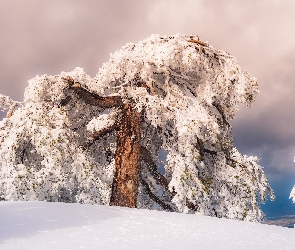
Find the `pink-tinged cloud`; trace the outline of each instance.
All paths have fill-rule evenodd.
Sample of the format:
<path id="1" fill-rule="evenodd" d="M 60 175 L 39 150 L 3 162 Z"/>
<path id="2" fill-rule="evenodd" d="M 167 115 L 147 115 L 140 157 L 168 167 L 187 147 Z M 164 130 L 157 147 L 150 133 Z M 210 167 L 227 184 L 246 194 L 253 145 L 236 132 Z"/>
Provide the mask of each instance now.
<path id="1" fill-rule="evenodd" d="M 0 93 L 9 95 L 16 100 L 22 100 L 22 96 L 28 80 L 39 74 L 48 74 L 52 75 L 72 70 L 77 66 L 83 67 L 88 74 L 94 76 L 103 62 L 107 61 L 110 54 L 128 42 L 138 42 L 153 33 L 167 34 L 184 33 L 193 33 L 199 35 L 202 40 L 207 41 L 215 47 L 224 50 L 237 57 L 241 66 L 257 78 L 260 86 L 261 93 L 251 109 L 242 107 L 233 124 L 234 136 L 237 146 L 242 152 L 260 155 L 266 172 L 283 171 L 294 174 L 295 167 L 293 161 L 295 138 L 295 117 L 294 113 L 295 101 L 293 94 L 295 90 L 295 14 L 295 2 L 291 0 L 251 0 L 247 1 L 217 0 L 160 0 L 144 1 L 128 0 L 124 1 L 116 0 L 105 1 L 101 0 L 55 0 L 49 1 L 27 0 L 0 1 L 0 29 L 1 33 L 0 46 Z"/>

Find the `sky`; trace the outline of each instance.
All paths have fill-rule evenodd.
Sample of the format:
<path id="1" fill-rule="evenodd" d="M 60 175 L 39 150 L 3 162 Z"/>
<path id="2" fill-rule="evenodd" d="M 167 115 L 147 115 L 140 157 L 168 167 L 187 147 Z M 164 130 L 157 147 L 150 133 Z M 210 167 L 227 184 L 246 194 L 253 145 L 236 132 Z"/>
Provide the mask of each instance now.
<path id="1" fill-rule="evenodd" d="M 295 154 L 295 111 L 295 99 L 292 95 L 295 91 L 295 72 L 294 68 L 295 58 L 295 2 L 291 0 L 153 0 L 146 1 L 124 0 L 53 0 L 49 1 L 29 0 L 0 0 L 0 30 L 1 34 L 0 45 L 0 94 L 8 95 L 15 100 L 21 101 L 28 80 L 37 75 L 56 75 L 63 71 L 70 71 L 79 66 L 85 69 L 86 74 L 95 76 L 102 64 L 108 60 L 110 54 L 129 42 L 137 43 L 153 34 L 172 35 L 178 33 L 197 34 L 202 41 L 207 41 L 216 48 L 224 50 L 237 58 L 240 66 L 258 79 L 260 94 L 251 108 L 241 106 L 232 124 L 235 144 L 239 151 L 248 155 L 257 155 L 278 197 L 288 197 L 295 182 L 295 163 L 293 162 Z"/>
<path id="2" fill-rule="evenodd" d="M 144 250 L 159 249 L 163 250 L 204 249 L 225 249 L 229 250 L 244 249 L 262 250 L 277 249 L 294 249 L 295 241 L 295 229 L 260 224 L 198 215 L 165 212 L 140 209 L 80 204 L 44 202 L 2 202 L 0 204 L 0 219 L 1 223 L 0 234 L 0 249 L 6 250 L 47 249 L 93 249 L 106 250 L 113 249 Z"/>

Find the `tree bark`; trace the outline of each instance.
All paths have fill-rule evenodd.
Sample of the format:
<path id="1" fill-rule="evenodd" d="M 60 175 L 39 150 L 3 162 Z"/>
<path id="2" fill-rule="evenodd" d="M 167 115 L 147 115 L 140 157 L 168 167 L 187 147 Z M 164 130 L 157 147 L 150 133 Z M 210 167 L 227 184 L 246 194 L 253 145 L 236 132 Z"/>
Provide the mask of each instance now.
<path id="1" fill-rule="evenodd" d="M 141 114 L 134 110 L 130 104 L 125 104 L 122 109 L 122 116 L 117 135 L 117 146 L 115 154 L 115 175 L 112 188 L 112 193 L 110 203 L 111 206 L 119 206 L 135 208 L 137 207 L 137 199 L 139 183 L 140 165 L 140 141 L 141 133 L 140 129 L 141 123 Z"/>
<path id="2" fill-rule="evenodd" d="M 89 137 L 87 142 L 82 146 L 85 150 L 92 145 L 94 141 L 98 139 L 102 136 L 111 132 L 117 129 L 117 145 L 115 155 L 115 173 L 112 186 L 112 192 L 110 202 L 110 206 L 118 206 L 136 208 L 137 206 L 137 199 L 140 180 L 140 164 L 143 159 L 149 167 L 149 171 L 158 182 L 168 191 L 168 182 L 165 177 L 158 173 L 157 169 L 148 150 L 141 146 L 141 123 L 142 119 L 141 114 L 134 109 L 131 104 L 124 104 L 120 96 L 114 96 L 102 97 L 83 88 L 79 82 L 75 82 L 74 79 L 68 76 L 69 77 L 62 78 L 69 83 L 69 88 L 73 90 L 86 104 L 107 108 L 119 107 L 121 111 L 120 119 L 109 127 L 96 132 Z M 163 202 L 150 191 L 146 183 L 142 180 L 143 185 L 151 198 L 165 209 L 173 211 L 171 207 Z M 149 93 L 150 90 L 145 83 L 138 82 L 137 86 L 146 88 Z M 61 101 L 60 105 L 65 106 L 71 98 L 67 98 Z"/>

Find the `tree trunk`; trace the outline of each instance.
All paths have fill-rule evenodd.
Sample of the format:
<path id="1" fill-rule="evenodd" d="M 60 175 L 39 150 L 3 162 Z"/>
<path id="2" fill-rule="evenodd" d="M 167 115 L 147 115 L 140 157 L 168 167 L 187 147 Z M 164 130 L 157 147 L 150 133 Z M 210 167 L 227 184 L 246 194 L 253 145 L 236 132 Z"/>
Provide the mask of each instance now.
<path id="1" fill-rule="evenodd" d="M 110 203 L 111 206 L 117 206 L 130 207 L 135 208 L 137 205 L 137 199 L 139 183 L 140 157 L 140 139 L 141 135 L 140 131 L 141 121 L 141 114 L 134 110 L 130 104 L 125 104 L 122 110 L 122 117 L 120 125 L 118 130 L 117 137 L 117 146 L 115 154 L 115 176 L 113 181 L 112 192 Z"/>

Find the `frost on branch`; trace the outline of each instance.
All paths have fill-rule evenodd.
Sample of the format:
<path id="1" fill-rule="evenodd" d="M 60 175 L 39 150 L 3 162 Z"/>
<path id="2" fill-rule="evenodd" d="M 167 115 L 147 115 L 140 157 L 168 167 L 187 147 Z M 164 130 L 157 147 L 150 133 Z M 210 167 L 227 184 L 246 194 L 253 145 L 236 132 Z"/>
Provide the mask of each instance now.
<path id="1" fill-rule="evenodd" d="M 13 103 L 13 100 L 11 99 L 7 96 L 5 96 L 0 94 L 0 110 L 3 111 L 4 111 L 10 108 Z"/>
<path id="2" fill-rule="evenodd" d="M 4 111 L 8 110 L 6 117 L 6 118 L 10 118 L 13 113 L 15 109 L 18 104 L 18 102 L 16 102 L 11 99 L 7 96 L 1 95 L 0 93 L 0 111 Z"/>
<path id="3" fill-rule="evenodd" d="M 290 200 L 291 198 L 294 204 L 295 202 L 295 186 L 294 186 L 290 194 Z"/>
<path id="4" fill-rule="evenodd" d="M 293 203 L 295 203 L 295 186 L 294 186 L 290 194 L 289 199 L 292 199 Z M 295 159 L 294 157 L 294 161 L 295 163 Z"/>
<path id="5" fill-rule="evenodd" d="M 239 67 L 235 58 L 223 51 L 214 49 L 211 45 L 200 41 L 197 36 L 177 35 L 172 37 L 153 35 L 147 39 L 137 44 L 128 44 L 112 55 L 109 61 L 102 66 L 94 79 L 87 75 L 81 68 L 55 76 L 38 76 L 30 81 L 26 90 L 23 105 L 8 119 L 4 119 L 0 124 L 1 147 L 0 152 L 0 200 L 43 200 L 135 206 L 136 207 L 201 214 L 252 221 L 260 221 L 264 216 L 257 203 L 266 201 L 267 195 L 274 196 L 257 158 L 241 155 L 233 145 L 230 122 L 241 103 L 249 105 L 253 102 L 258 92 L 257 80 Z M 160 150 L 168 153 L 165 162 L 165 174 L 158 171 Z"/>

